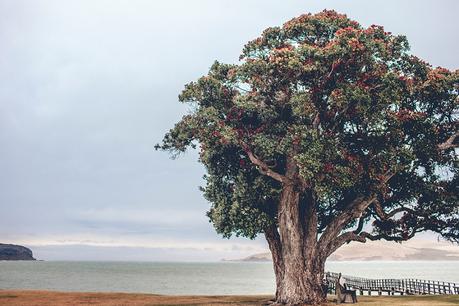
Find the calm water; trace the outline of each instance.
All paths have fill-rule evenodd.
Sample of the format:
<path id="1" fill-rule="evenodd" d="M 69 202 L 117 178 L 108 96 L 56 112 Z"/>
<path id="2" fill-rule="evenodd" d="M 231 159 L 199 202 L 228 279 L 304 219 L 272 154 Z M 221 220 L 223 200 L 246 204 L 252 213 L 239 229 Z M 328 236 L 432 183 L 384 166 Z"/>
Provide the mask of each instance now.
<path id="1" fill-rule="evenodd" d="M 232 262 L 210 263 L 160 263 L 138 262 L 15 262 L 0 261 L 0 289 L 40 289 L 74 291 L 102 291 L 135 292 L 166 294 L 271 294 L 274 290 L 274 277 L 271 263 L 248 263 Z M 374 278 L 415 278 L 459 282 L 459 262 L 329 262 L 326 270 L 339 272 L 350 275 Z"/>

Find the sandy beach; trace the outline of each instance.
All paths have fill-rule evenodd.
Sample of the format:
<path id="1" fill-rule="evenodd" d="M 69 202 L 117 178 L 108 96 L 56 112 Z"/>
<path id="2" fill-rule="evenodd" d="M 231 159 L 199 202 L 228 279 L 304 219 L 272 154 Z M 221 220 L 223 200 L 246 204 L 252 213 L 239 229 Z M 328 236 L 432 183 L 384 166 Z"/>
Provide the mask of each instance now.
<path id="1" fill-rule="evenodd" d="M 272 296 L 262 296 L 258 295 L 250 296 L 176 296 L 145 294 L 119 293 L 100 293 L 78 292 L 39 291 L 33 290 L 0 290 L 0 305 L 19 306 L 58 305 L 101 305 L 105 306 L 138 305 L 262 305 L 268 303 Z M 429 305 L 444 306 L 459 305 L 459 296 L 390 296 L 374 297 L 363 296 L 359 298 L 358 306 L 387 306 L 391 305 L 406 306 L 425 306 Z M 333 296 L 331 296 L 329 306 L 336 305 L 333 301 Z"/>

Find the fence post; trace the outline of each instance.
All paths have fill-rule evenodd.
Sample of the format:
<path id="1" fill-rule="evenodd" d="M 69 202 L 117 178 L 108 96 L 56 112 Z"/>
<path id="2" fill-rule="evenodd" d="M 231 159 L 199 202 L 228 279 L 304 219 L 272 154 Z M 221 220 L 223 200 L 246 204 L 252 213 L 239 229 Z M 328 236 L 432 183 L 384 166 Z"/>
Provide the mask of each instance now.
<path id="1" fill-rule="evenodd" d="M 383 292 L 387 292 L 389 296 L 394 296 L 397 292 L 401 295 L 422 294 L 454 294 L 459 294 L 459 284 L 441 281 L 410 279 L 369 279 L 358 277 L 348 277 L 348 286 L 356 291 L 358 290 L 360 295 L 364 295 L 366 290 L 368 292 L 368 296 L 372 296 L 372 292 L 378 292 L 378 296 L 382 296 Z M 335 273 L 327 272 L 326 277 L 328 284 L 328 292 L 336 294 L 337 293 L 336 282 L 336 277 Z"/>
<path id="2" fill-rule="evenodd" d="M 408 280 L 408 293 L 411 293 L 412 292 L 412 288 L 413 286 L 411 278 Z"/>

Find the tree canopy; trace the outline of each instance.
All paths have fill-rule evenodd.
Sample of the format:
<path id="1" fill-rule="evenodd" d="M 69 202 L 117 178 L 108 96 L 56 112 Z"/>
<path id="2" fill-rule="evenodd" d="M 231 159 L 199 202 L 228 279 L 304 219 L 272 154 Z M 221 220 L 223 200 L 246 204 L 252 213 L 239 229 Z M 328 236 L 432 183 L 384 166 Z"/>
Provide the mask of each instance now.
<path id="1" fill-rule="evenodd" d="M 338 230 L 355 229 L 339 236 L 340 242 L 380 239 L 404 241 L 421 231 L 430 230 L 449 240 L 459 242 L 458 159 L 458 106 L 459 72 L 432 66 L 410 53 L 406 37 L 386 32 L 383 27 L 372 25 L 366 28 L 342 14 L 326 10 L 317 14 L 306 14 L 291 20 L 279 27 L 267 28 L 260 37 L 245 44 L 238 64 L 213 63 L 208 74 L 186 85 L 178 99 L 190 105 L 191 111 L 176 124 L 157 147 L 178 154 L 191 147 L 200 150 L 200 161 L 206 168 L 204 195 L 211 205 L 208 215 L 218 232 L 229 238 L 233 234 L 253 238 L 278 221 L 279 198 L 284 185 L 294 184 L 302 191 L 300 202 L 314 196 L 317 212 L 317 230 L 320 237 L 331 235 L 340 215 L 348 214 L 350 218 L 340 219 L 346 225 Z M 367 206 L 358 211 L 349 211 L 350 203 L 364 199 Z M 287 160 L 294 161 L 298 172 L 288 176 Z"/>

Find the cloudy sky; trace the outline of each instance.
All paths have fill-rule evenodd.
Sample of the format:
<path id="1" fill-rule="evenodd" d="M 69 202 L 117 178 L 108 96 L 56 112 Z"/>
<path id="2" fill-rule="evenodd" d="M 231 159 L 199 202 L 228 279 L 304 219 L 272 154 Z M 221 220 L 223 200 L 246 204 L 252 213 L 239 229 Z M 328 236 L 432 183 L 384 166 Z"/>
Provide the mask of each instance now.
<path id="1" fill-rule="evenodd" d="M 217 236 L 204 215 L 209 205 L 202 197 L 197 187 L 202 183 L 203 168 L 197 163 L 197 152 L 190 152 L 176 160 L 170 160 L 166 153 L 155 151 L 153 147 L 163 135 L 188 109 L 176 100 L 184 84 L 206 73 L 213 60 L 236 63 L 243 44 L 256 37 L 265 27 L 278 25 L 302 13 L 320 11 L 325 8 L 338 10 L 367 26 L 374 24 L 384 25 L 389 32 L 408 35 L 413 53 L 435 65 L 453 69 L 459 68 L 459 24 L 457 20 L 459 1 L 322 1 L 210 0 L 114 1 L 90 0 L 84 1 L 0 0 L 0 242 L 24 244 L 33 248 L 38 257 L 45 259 L 217 260 L 223 257 L 232 258 L 263 251 L 266 247 L 262 239 L 251 241 L 240 239 L 224 240 Z"/>

